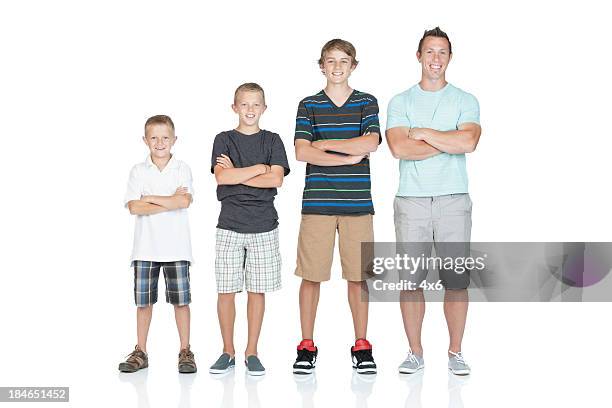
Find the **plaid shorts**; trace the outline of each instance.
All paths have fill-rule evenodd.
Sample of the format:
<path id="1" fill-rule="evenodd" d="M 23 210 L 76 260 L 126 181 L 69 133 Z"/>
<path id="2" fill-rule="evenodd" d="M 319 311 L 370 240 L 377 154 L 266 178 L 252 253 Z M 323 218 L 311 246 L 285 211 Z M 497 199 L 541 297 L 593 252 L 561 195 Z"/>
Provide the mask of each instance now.
<path id="1" fill-rule="evenodd" d="M 218 293 L 233 293 L 242 291 L 244 286 L 248 292 L 261 293 L 278 290 L 281 286 L 281 257 L 279 247 L 279 239 L 278 228 L 268 232 L 258 233 L 238 233 L 233 231 L 217 228 L 216 235 L 216 248 L 215 271 Z"/>
<path id="2" fill-rule="evenodd" d="M 166 290 L 166 302 L 174 305 L 181 306 L 188 305 L 191 301 L 189 271 L 189 261 L 159 262 L 151 261 L 133 260 L 134 272 L 134 296 L 136 306 L 141 307 L 152 305 L 157 302 L 158 292 L 158 283 L 160 270 L 163 266 Z"/>

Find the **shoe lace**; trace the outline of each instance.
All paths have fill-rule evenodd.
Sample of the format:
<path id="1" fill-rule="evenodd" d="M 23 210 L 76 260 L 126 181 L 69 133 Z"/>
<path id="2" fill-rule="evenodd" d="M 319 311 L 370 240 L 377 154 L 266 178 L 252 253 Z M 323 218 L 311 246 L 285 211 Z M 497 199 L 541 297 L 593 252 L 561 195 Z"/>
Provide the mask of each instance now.
<path id="1" fill-rule="evenodd" d="M 181 349 L 179 356 L 179 360 L 182 362 L 190 362 L 190 361 L 193 357 L 193 353 L 188 349 L 183 349 L 182 351 Z"/>
<path id="2" fill-rule="evenodd" d="M 125 356 L 127 362 L 135 363 L 139 363 L 139 359 L 142 359 L 141 354 L 144 355 L 144 352 L 139 348 L 135 348 L 132 352 Z"/>
<path id="3" fill-rule="evenodd" d="M 305 361 L 310 362 L 312 361 L 314 356 L 314 352 L 306 349 L 302 349 L 297 351 L 298 356 L 297 357 L 296 362 L 299 361 Z"/>
<path id="4" fill-rule="evenodd" d="M 357 364 L 359 364 L 365 361 L 369 362 L 373 361 L 372 353 L 372 349 L 366 349 L 362 350 L 354 351 L 353 354 L 357 360 Z"/>
<path id="5" fill-rule="evenodd" d="M 411 350 L 410 349 L 407 356 L 407 360 L 409 360 L 411 362 L 418 364 L 418 360 Z"/>
<path id="6" fill-rule="evenodd" d="M 458 352 L 456 353 L 449 350 L 449 353 L 453 355 L 456 359 L 457 363 L 464 365 L 467 365 L 462 354 L 462 352 Z"/>

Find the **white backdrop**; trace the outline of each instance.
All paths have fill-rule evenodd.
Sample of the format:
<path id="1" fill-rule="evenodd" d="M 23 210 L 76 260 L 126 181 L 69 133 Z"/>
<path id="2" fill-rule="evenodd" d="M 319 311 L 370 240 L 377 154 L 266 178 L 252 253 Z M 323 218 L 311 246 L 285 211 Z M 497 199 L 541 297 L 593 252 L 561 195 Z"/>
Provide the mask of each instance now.
<path id="1" fill-rule="evenodd" d="M 298 100 L 321 89 L 325 82 L 315 63 L 323 42 L 338 36 L 354 43 L 360 62 L 350 81 L 353 87 L 377 96 L 384 125 L 388 100 L 420 79 L 414 51 L 424 30 L 438 25 L 451 36 L 454 54 L 446 79 L 480 99 L 483 133 L 477 151 L 468 156 L 474 241 L 610 241 L 612 226 L 609 183 L 611 142 L 608 126 L 611 86 L 607 76 L 611 62 L 606 13 L 598 1 L 565 2 L 364 2 L 133 2 L 21 1 L 0 5 L 1 64 L 0 91 L 3 148 L 0 163 L 3 194 L 0 201 L 2 264 L 0 307 L 0 386 L 71 386 L 71 405 L 80 406 L 284 406 L 437 406 L 574 406 L 587 400 L 596 407 L 608 401 L 610 304 L 471 304 L 463 350 L 474 371 L 467 383 L 446 376 L 447 333 L 440 304 L 429 304 L 424 329 L 426 369 L 422 377 L 400 378 L 395 371 L 407 348 L 397 304 L 372 304 L 369 334 L 380 371 L 372 384 L 351 376 L 349 352 L 353 330 L 338 263 L 334 279 L 323 287 L 315 336 L 321 350 L 316 379 L 302 383 L 295 380 L 290 370 L 299 336 L 298 279 L 293 276 L 304 165 L 295 161 L 291 145 Z M 257 383 L 247 379 L 240 363 L 233 378 L 212 379 L 206 371 L 221 351 L 214 281 L 214 233 L 219 207 L 209 166 L 213 137 L 237 124 L 230 106 L 237 84 L 255 81 L 265 88 L 268 108 L 260 125 L 283 136 L 292 169 L 277 197 L 283 256 L 283 290 L 267 297 L 267 310 L 259 351 L 269 375 Z M 134 220 L 121 205 L 129 169 L 148 154 L 141 140 L 145 118 L 160 113 L 171 115 L 176 125 L 175 155 L 190 164 L 194 174 L 195 201 L 189 211 L 195 260 L 192 270 L 192 344 L 200 370 L 196 376 L 178 376 L 175 365 L 179 345 L 170 305 L 157 304 L 150 335 L 148 372 L 122 377 L 115 368 L 135 342 L 135 313 L 132 297 L 132 273 L 128 266 Z M 371 158 L 376 240 L 393 240 L 392 201 L 398 182 L 397 164 L 384 143 Z M 236 338 L 237 351 L 246 347 L 245 294 L 239 296 Z"/>

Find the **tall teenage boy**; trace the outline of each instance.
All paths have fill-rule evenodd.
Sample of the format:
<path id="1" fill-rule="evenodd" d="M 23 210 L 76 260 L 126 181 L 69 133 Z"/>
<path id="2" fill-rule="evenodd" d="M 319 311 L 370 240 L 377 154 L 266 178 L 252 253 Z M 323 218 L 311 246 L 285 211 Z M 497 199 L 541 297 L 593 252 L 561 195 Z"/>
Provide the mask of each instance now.
<path id="1" fill-rule="evenodd" d="M 396 237 L 398 242 L 429 243 L 436 245 L 437 256 L 444 257 L 440 250 L 448 250 L 450 243 L 469 243 L 471 234 L 471 217 L 472 203 L 469 197 L 465 154 L 475 151 L 481 132 L 479 121 L 479 104 L 474 96 L 446 82 L 445 73 L 452 56 L 451 43 L 446 33 L 437 27 L 425 32 L 419 43 L 416 55 L 423 73 L 420 82 L 409 89 L 395 96 L 389 103 L 386 136 L 391 151 L 395 158 L 400 159 L 400 184 L 394 203 Z M 467 317 L 469 273 L 458 274 L 451 270 L 440 270 L 440 278 L 445 288 L 444 311 L 450 336 L 448 369 L 454 374 L 465 375 L 471 372 L 461 352 L 461 346 Z M 424 367 L 421 331 L 425 310 L 423 290 L 402 291 L 400 306 L 410 350 L 406 359 L 399 367 L 400 373 L 414 373 Z M 450 244 L 457 248 L 459 244 Z"/>
<path id="2" fill-rule="evenodd" d="M 218 296 L 218 316 L 223 342 L 223 353 L 210 368 L 210 373 L 219 374 L 227 372 L 235 367 L 234 329 L 235 313 L 235 294 L 245 288 L 248 294 L 247 312 L 248 326 L 248 340 L 245 351 L 245 363 L 248 375 L 265 375 L 265 369 L 258 355 L 257 347 L 263 320 L 265 304 L 265 293 L 281 289 L 281 257 L 279 247 L 278 216 L 274 206 L 274 199 L 285 175 L 290 171 L 283 143 L 279 135 L 259 128 L 259 120 L 266 108 L 264 90 L 256 83 L 246 83 L 236 88 L 232 108 L 238 116 L 238 126 L 234 129 L 218 134 L 214 141 L 211 164 L 217 183 L 217 196 L 221 205 L 216 234 L 216 251 L 215 268 Z"/>
<path id="3" fill-rule="evenodd" d="M 351 348 L 353 366 L 359 374 L 376 374 L 376 366 L 372 354 L 372 346 L 366 338 L 368 318 L 368 305 L 367 296 L 362 300 L 362 291 L 368 290 L 364 282 L 368 272 L 361 269 L 361 243 L 373 241 L 373 217 L 374 211 L 370 189 L 370 169 L 368 155 L 376 150 L 381 141 L 377 100 L 372 95 L 352 89 L 347 81 L 358 63 L 354 46 L 345 40 L 334 39 L 323 46 L 318 64 L 327 82 L 324 90 L 303 99 L 299 104 L 296 120 L 295 149 L 297 160 L 307 163 L 302 205 L 302 216 L 298 242 L 296 275 L 302 278 L 299 295 L 302 340 L 297 348 L 297 358 L 292 368 L 295 374 L 308 374 L 314 371 L 318 351 L 313 339 L 313 335 L 321 282 L 330 280 L 333 252 L 337 233 L 342 267 L 342 276 L 348 283 L 348 298 L 354 325 L 355 343 Z"/>

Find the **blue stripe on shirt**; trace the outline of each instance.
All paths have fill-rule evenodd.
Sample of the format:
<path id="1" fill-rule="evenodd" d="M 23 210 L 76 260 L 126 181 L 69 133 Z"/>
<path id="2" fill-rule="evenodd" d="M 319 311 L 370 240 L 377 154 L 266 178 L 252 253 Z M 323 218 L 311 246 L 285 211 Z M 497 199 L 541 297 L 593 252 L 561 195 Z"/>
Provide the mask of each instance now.
<path id="1" fill-rule="evenodd" d="M 337 126 L 339 127 L 327 128 L 314 128 L 315 132 L 330 132 L 349 131 L 360 131 L 361 127 L 349 127 Z"/>
<path id="2" fill-rule="evenodd" d="M 331 108 L 332 106 L 331 104 L 327 103 L 320 104 L 316 103 L 305 103 L 304 106 L 307 107 L 325 108 Z"/>
<path id="3" fill-rule="evenodd" d="M 328 202 L 304 202 L 303 207 L 372 207 L 372 201 L 367 202 L 359 203 L 355 203 L 351 204 L 351 203 Z"/>
<path id="4" fill-rule="evenodd" d="M 345 178 L 321 177 L 317 177 L 307 176 L 307 182 L 312 181 L 327 181 L 348 182 L 369 182 L 370 178 L 369 177 L 363 178 Z"/>

